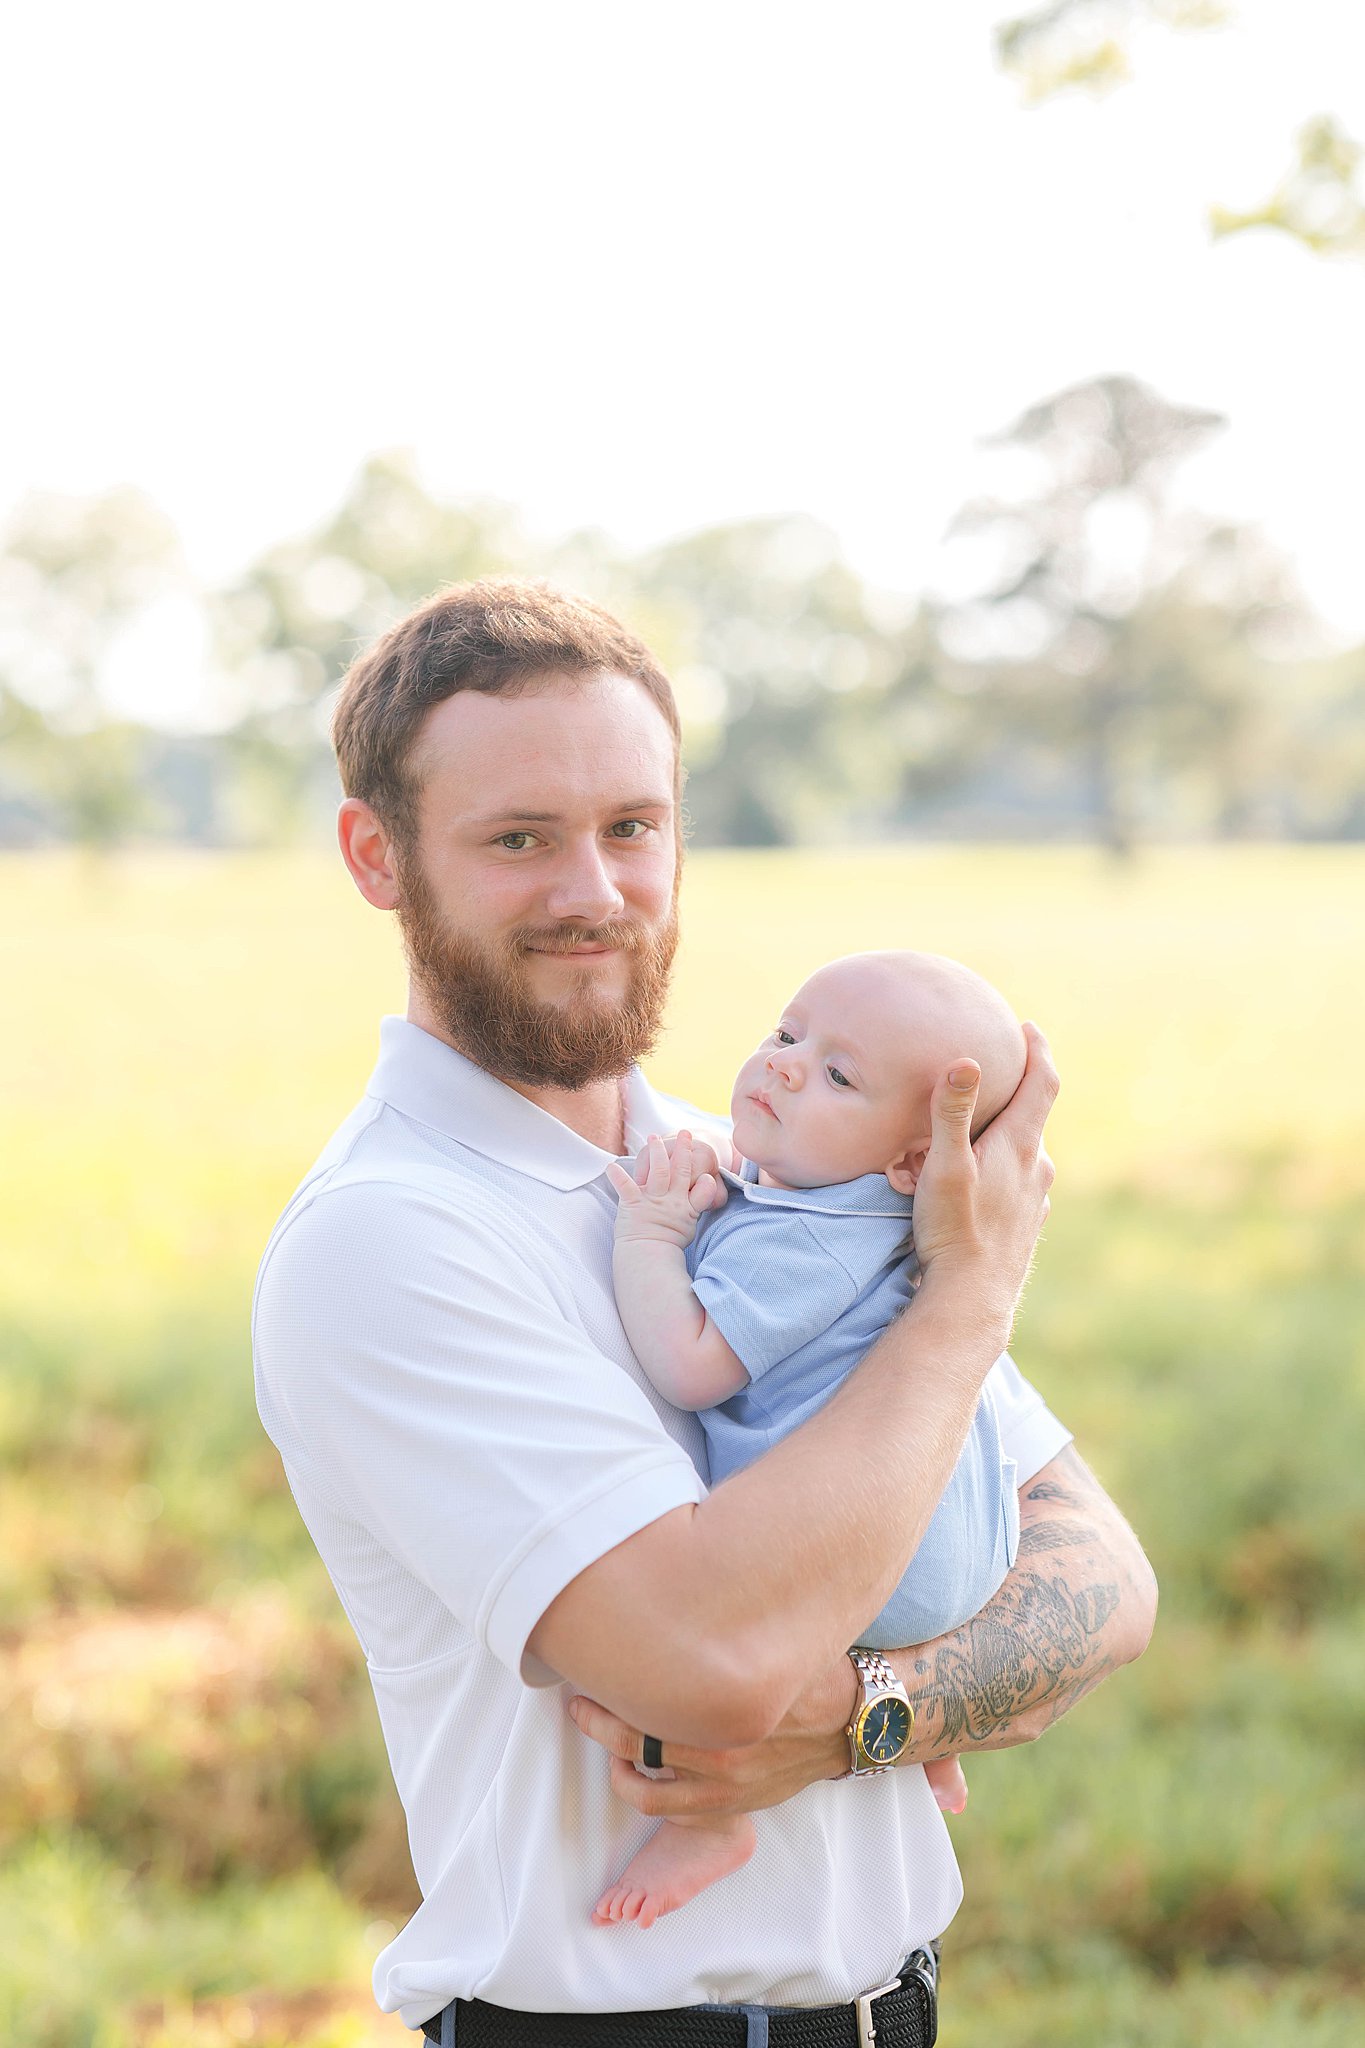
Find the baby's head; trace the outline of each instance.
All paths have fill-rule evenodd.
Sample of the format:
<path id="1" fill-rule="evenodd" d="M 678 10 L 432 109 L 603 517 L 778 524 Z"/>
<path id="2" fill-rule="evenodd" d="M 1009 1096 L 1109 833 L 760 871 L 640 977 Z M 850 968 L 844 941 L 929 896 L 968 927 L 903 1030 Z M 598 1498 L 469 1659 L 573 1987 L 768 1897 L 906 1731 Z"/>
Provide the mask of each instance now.
<path id="1" fill-rule="evenodd" d="M 818 969 L 794 995 L 775 1030 L 740 1069 L 732 1096 L 735 1145 L 770 1184 L 795 1188 L 837 1184 L 879 1172 L 901 1193 L 913 1193 L 930 1141 L 929 1103 L 933 1090 L 957 1058 L 976 1059 L 982 1076 L 973 1126 L 974 1137 L 1011 1098 L 1025 1070 L 1026 1046 L 1021 1026 L 999 992 L 960 963 L 932 954 L 886 951 L 847 956 Z"/>

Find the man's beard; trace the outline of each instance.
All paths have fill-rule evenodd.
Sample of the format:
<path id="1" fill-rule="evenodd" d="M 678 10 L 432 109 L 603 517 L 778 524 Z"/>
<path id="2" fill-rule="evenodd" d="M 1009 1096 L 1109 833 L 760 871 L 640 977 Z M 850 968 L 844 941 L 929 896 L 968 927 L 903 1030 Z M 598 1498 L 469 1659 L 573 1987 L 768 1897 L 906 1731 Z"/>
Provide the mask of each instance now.
<path id="1" fill-rule="evenodd" d="M 521 1085 L 575 1090 L 623 1075 L 654 1049 L 661 1029 L 670 969 L 678 941 L 677 890 L 666 920 L 657 926 L 621 920 L 586 928 L 567 925 L 515 927 L 490 945 L 456 929 L 442 914 L 416 857 L 408 856 L 397 867 L 402 896 L 397 915 L 410 970 L 444 1036 L 471 1060 L 498 1078 Z M 616 946 L 625 954 L 629 978 L 620 998 L 599 991 L 596 968 L 587 966 L 567 985 L 561 1003 L 545 1002 L 531 990 L 524 961 L 530 952 L 571 954 L 576 943 Z"/>

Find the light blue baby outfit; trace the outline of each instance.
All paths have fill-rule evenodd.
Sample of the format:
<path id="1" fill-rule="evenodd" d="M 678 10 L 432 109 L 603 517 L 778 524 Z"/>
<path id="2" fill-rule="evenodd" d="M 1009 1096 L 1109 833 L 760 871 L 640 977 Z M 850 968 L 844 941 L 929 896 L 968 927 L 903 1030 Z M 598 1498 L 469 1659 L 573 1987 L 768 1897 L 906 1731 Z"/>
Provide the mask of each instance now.
<path id="1" fill-rule="evenodd" d="M 755 1166 L 745 1161 L 742 1177 L 726 1173 L 729 1200 L 703 1218 L 686 1260 L 697 1296 L 751 1377 L 745 1389 L 699 1416 L 708 1441 L 712 1485 L 748 1464 L 821 1408 L 912 1297 L 915 1271 L 911 1245 L 912 1198 L 898 1194 L 881 1173 L 826 1187 L 790 1190 L 760 1186 Z M 966 1443 L 918 1550 L 884 1609 L 858 1639 L 870 1648 L 890 1649 L 929 1640 L 975 1615 L 999 1586 L 1016 1555 L 1019 1529 L 1015 1463 L 1003 1454 L 997 1413 L 988 1391 L 982 1392 Z"/>

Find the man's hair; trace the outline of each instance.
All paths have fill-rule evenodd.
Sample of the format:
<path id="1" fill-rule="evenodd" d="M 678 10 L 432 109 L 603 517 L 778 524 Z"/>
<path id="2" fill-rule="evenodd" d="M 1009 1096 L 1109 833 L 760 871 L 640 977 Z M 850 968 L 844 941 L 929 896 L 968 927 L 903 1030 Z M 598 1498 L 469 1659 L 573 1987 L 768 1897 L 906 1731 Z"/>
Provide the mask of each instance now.
<path id="1" fill-rule="evenodd" d="M 367 802 L 403 849 L 417 844 L 420 789 L 410 767 L 414 739 L 430 707 L 468 688 L 488 694 L 516 694 L 552 673 L 584 678 L 609 671 L 638 681 L 657 704 L 679 746 L 681 729 L 671 683 L 643 643 L 601 607 L 542 583 L 500 577 L 453 585 L 436 593 L 387 630 L 347 671 L 333 714 L 332 735 L 344 792 Z"/>

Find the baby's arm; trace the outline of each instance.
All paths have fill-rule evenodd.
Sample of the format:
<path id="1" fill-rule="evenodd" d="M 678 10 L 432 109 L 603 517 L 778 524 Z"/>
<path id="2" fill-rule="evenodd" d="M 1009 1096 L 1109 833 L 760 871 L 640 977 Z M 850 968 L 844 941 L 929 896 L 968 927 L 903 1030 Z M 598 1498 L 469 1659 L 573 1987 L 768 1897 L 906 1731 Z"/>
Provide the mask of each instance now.
<path id="1" fill-rule="evenodd" d="M 717 1188 L 710 1173 L 693 1182 L 694 1160 L 691 1134 L 680 1132 L 670 1153 L 661 1138 L 650 1138 L 643 1186 L 615 1163 L 607 1171 L 619 1198 L 612 1269 L 619 1314 L 634 1351 L 656 1389 L 677 1407 L 694 1411 L 715 1405 L 743 1388 L 750 1376 L 696 1298 L 683 1256 L 695 1233 L 699 1216 L 711 1205 Z"/>

